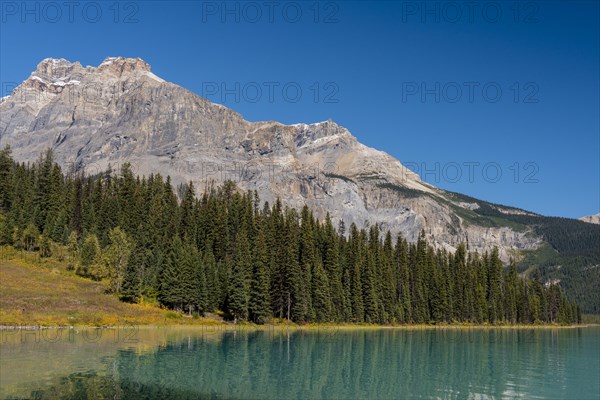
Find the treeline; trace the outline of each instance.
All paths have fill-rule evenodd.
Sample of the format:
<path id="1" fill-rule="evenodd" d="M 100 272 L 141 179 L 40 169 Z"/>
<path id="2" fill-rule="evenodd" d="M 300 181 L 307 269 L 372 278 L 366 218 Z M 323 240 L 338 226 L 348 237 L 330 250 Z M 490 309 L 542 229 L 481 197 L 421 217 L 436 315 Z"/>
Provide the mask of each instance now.
<path id="1" fill-rule="evenodd" d="M 464 201 L 477 203 L 480 206 L 472 211 L 482 217 L 496 217 L 523 225 L 529 226 L 533 227 L 536 233 L 541 236 L 558 252 L 563 256 L 584 257 L 589 258 L 591 262 L 600 262 L 600 246 L 598 246 L 600 238 L 600 225 L 587 223 L 576 219 L 559 217 L 552 217 L 537 215 L 530 215 L 526 210 L 514 209 L 523 213 L 510 214 L 501 212 L 498 208 L 502 207 L 510 209 L 513 208 L 486 202 L 458 193 L 453 193 L 454 196 Z"/>
<path id="2" fill-rule="evenodd" d="M 549 253 L 542 248 L 537 251 L 532 263 L 530 257 L 526 257 L 517 264 L 518 271 L 532 271 L 538 270 L 544 281 L 559 280 L 562 287 L 567 295 L 581 307 L 584 313 L 600 314 L 600 292 L 596 289 L 600 283 L 600 275 L 598 268 L 600 264 L 600 225 L 587 223 L 575 219 L 526 214 L 525 210 L 514 209 L 525 213 L 506 214 L 501 212 L 499 208 L 512 208 L 486 202 L 458 193 L 451 193 L 459 200 L 467 202 L 476 202 L 480 206 L 473 213 L 485 219 L 494 227 L 498 224 L 489 218 L 494 218 L 523 225 L 533 229 L 535 233 L 549 243 L 553 250 Z"/>
<path id="3" fill-rule="evenodd" d="M 341 222 L 336 230 L 328 215 L 324 222 L 317 220 L 306 206 L 300 212 L 282 207 L 281 202 L 261 204 L 256 193 L 239 193 L 231 181 L 220 187 L 208 187 L 198 199 L 192 183 L 174 189 L 169 179 L 158 174 L 143 178 L 134 176 L 128 163 L 116 174 L 110 171 L 94 177 L 71 173 L 64 174 L 49 152 L 31 165 L 14 163 L 7 147 L 0 152 L 0 242 L 29 250 L 38 250 L 41 256 L 50 256 L 52 241 L 67 246 L 70 256 L 68 265 L 80 275 L 108 281 L 109 290 L 128 303 L 152 298 L 169 308 L 190 313 L 222 311 L 231 319 L 263 323 L 272 318 L 284 318 L 297 322 L 435 323 L 448 322 L 499 323 L 580 322 L 580 309 L 564 297 L 558 285 L 544 286 L 538 276 L 532 280 L 519 279 L 514 262 L 506 271 L 496 250 L 486 254 L 468 253 L 462 244 L 454 254 L 428 245 L 423 236 L 414 244 L 379 231 L 376 225 L 360 230 L 354 224 L 347 229 Z"/>

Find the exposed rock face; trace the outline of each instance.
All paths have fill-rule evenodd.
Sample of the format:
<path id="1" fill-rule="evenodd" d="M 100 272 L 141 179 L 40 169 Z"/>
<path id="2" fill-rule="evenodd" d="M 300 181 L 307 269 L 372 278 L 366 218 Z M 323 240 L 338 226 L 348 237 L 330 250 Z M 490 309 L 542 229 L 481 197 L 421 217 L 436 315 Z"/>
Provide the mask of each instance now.
<path id="1" fill-rule="evenodd" d="M 600 224 L 600 213 L 597 214 L 588 216 L 585 216 L 578 219 L 580 220 L 589 223 L 596 224 Z"/>
<path id="2" fill-rule="evenodd" d="M 192 181 L 201 192 L 209 182 L 220 183 L 228 179 L 235 181 L 241 189 L 257 190 L 262 199 L 272 202 L 279 196 L 287 206 L 299 208 L 306 204 L 322 219 L 329 211 L 334 222 L 343 220 L 347 226 L 354 222 L 360 227 L 376 223 L 395 234 L 399 232 L 414 241 L 422 229 L 439 246 L 451 249 L 462 241 L 467 241 L 471 250 L 484 251 L 498 245 L 505 260 L 513 250 L 536 248 L 542 241 L 527 231 L 518 232 L 506 227 L 484 227 L 467 221 L 456 212 L 456 206 L 469 212 L 478 207 L 477 203 L 453 202 L 445 192 L 426 183 L 390 155 L 362 145 L 344 128 L 331 121 L 309 124 L 286 125 L 276 122 L 248 122 L 238 113 L 209 101 L 152 74 L 147 63 L 140 59 L 107 58 L 99 67 L 86 67 L 64 60 L 47 59 L 41 62 L 31 76 L 0 103 L 0 145 L 11 144 L 15 160 L 31 161 L 48 148 L 53 148 L 58 162 L 64 167 L 93 173 L 106 170 L 110 163 L 114 171 L 124 162 L 130 162 L 138 175 L 158 173 L 171 176 L 174 184 Z"/>

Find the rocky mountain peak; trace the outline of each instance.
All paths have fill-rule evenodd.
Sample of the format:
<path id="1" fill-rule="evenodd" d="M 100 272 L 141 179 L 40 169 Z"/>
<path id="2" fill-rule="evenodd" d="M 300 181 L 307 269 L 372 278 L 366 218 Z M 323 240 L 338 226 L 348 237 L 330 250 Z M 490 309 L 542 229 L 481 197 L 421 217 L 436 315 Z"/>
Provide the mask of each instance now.
<path id="1" fill-rule="evenodd" d="M 79 62 L 71 62 L 65 59 L 61 59 L 47 58 L 40 62 L 37 66 L 36 70 L 31 74 L 30 79 L 39 80 L 50 83 L 57 82 L 66 82 L 75 76 L 80 79 L 84 73 L 84 69 Z"/>
<path id="2" fill-rule="evenodd" d="M 513 230 L 509 227 L 478 225 L 479 215 L 455 202 L 451 195 L 426 183 L 387 153 L 363 145 L 345 128 L 330 120 L 309 124 L 300 123 L 288 125 L 273 121 L 250 122 L 229 108 L 211 102 L 181 87 L 164 81 L 151 72 L 150 65 L 140 58 L 108 57 L 97 67 L 82 67 L 80 63 L 61 59 L 44 59 L 24 83 L 0 104 L 0 145 L 11 145 L 15 159 L 22 162 L 32 161 L 49 148 L 53 149 L 56 160 L 66 169 L 83 169 L 92 175 L 127 162 L 134 166 L 135 174 L 148 176 L 155 173 L 170 177 L 175 185 L 192 181 L 198 190 L 233 179 L 241 190 L 256 190 L 260 197 L 272 204 L 278 197 L 287 206 L 300 209 L 306 204 L 322 219 L 328 212 L 333 220 L 364 227 L 377 224 L 382 231 L 389 230 L 414 241 L 423 230 L 433 242 L 448 249 L 467 239 L 471 250 L 486 251 L 497 245 L 506 260 L 514 249 L 536 249 L 542 240 L 526 230 Z"/>
<path id="3" fill-rule="evenodd" d="M 300 147 L 306 144 L 311 144 L 318 143 L 319 140 L 323 140 L 345 136 L 351 136 L 347 129 L 339 125 L 330 119 L 326 121 L 310 124 L 303 123 L 291 125 L 295 130 L 295 141 L 297 146 Z"/>
<path id="4" fill-rule="evenodd" d="M 150 75 L 156 79 L 162 81 L 157 77 L 150 73 L 151 69 L 150 64 L 139 58 L 113 57 L 108 57 L 97 67 L 91 67 L 83 68 L 79 62 L 71 62 L 65 59 L 46 58 L 38 64 L 36 69 L 31 75 L 29 79 L 39 81 L 51 85 L 56 81 L 58 86 L 62 86 L 61 82 L 65 83 L 71 80 L 79 81 L 86 75 L 108 75 L 113 78 L 121 78 L 131 74 Z"/>
<path id="5" fill-rule="evenodd" d="M 135 72 L 150 72 L 151 68 L 150 64 L 139 58 L 113 57 L 107 57 L 98 67 L 98 71 L 109 71 L 114 74 L 118 76 L 122 76 L 123 74 Z"/>
<path id="6" fill-rule="evenodd" d="M 594 224 L 600 224 L 600 213 L 597 213 L 597 214 L 586 216 L 579 218 L 579 220 L 589 223 Z"/>

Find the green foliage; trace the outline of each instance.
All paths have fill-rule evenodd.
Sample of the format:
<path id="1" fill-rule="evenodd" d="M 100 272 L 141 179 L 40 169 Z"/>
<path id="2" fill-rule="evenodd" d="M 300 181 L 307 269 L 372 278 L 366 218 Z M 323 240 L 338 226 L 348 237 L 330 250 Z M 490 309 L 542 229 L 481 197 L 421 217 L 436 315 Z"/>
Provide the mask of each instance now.
<path id="1" fill-rule="evenodd" d="M 123 272 L 122 284 L 119 293 L 119 297 L 122 301 L 130 303 L 135 303 L 139 302 L 141 295 L 141 279 L 140 272 L 144 270 L 145 268 L 144 250 L 140 248 L 135 248 L 131 253 L 126 266 Z"/>
<path id="2" fill-rule="evenodd" d="M 240 193 L 230 181 L 219 187 L 205 187 L 201 199 L 192 184 L 181 185 L 176 193 L 169 179 L 156 174 L 141 178 L 135 177 L 129 165 L 123 165 L 118 174 L 111 170 L 92 177 L 81 174 L 64 175 L 49 152 L 32 165 L 12 163 L 9 150 L 0 151 L 0 187 L 9 191 L 0 196 L 0 240 L 21 249 L 36 250 L 47 256 L 52 243 L 67 245 L 70 265 L 80 275 L 107 282 L 109 290 L 126 302 L 151 301 L 171 309 L 197 315 L 221 310 L 234 321 L 250 320 L 262 324 L 275 317 L 296 322 L 438 323 L 449 322 L 497 323 L 576 322 L 581 318 L 581 310 L 564 296 L 561 286 L 542 283 L 570 269 L 574 262 L 559 269 L 550 263 L 557 250 L 566 258 L 581 254 L 578 267 L 595 259 L 595 250 L 584 251 L 577 239 L 589 246 L 597 232 L 585 224 L 540 220 L 538 216 L 500 216 L 493 205 L 484 205 L 479 212 L 465 211 L 479 218 L 511 218 L 515 224 L 526 217 L 554 246 L 547 258 L 538 260 L 542 266 L 532 280 L 519 279 L 515 263 L 506 273 L 496 250 L 484 255 L 469 253 L 465 245 L 459 245 L 455 253 L 435 249 L 426 242 L 424 232 L 414 244 L 380 231 L 377 225 L 360 231 L 353 223 L 346 238 L 344 226 L 334 227 L 329 215 L 321 222 L 305 206 L 299 215 L 294 209 L 284 209 L 280 201 L 261 207 L 256 193 Z M 594 283 L 599 271 L 591 269 L 577 281 L 564 279 L 568 291 L 582 291 L 585 281 Z M 383 183 L 380 187 L 409 196 L 422 196 L 421 192 Z"/>
<path id="3" fill-rule="evenodd" d="M 11 155 L 12 152 L 10 146 L 7 146 L 0 151 L 0 211 L 5 212 L 11 209 L 12 202 L 13 184 L 12 174 L 14 173 L 13 168 L 13 161 Z"/>
<path id="4" fill-rule="evenodd" d="M 77 232 L 73 231 L 68 235 L 67 248 L 68 255 L 67 268 L 69 270 L 74 270 L 79 261 L 80 253 L 78 238 Z"/>
<path id="5" fill-rule="evenodd" d="M 79 266 L 76 272 L 80 275 L 85 276 L 93 276 L 99 279 L 102 277 L 101 264 L 101 251 L 99 242 L 97 236 L 94 234 L 87 234 L 81 247 Z"/>
<path id="6" fill-rule="evenodd" d="M 237 239 L 237 249 L 234 263 L 229 282 L 227 301 L 229 311 L 233 317 L 234 321 L 246 319 L 248 314 L 249 292 L 247 275 L 250 268 L 250 250 L 246 232 L 241 232 Z"/>
<path id="7" fill-rule="evenodd" d="M 45 235 L 41 235 L 39 241 L 40 245 L 39 249 L 39 253 L 40 257 L 45 258 L 50 257 L 52 254 L 51 249 L 50 242 L 49 238 Z"/>
<path id="8" fill-rule="evenodd" d="M 408 188 L 403 186 L 390 183 L 386 182 L 387 183 L 381 183 L 377 184 L 377 187 L 384 189 L 390 190 L 396 193 L 398 193 L 407 198 L 416 198 L 427 195 L 427 193 L 419 190 Z"/>
<path id="9" fill-rule="evenodd" d="M 105 267 L 106 274 L 109 279 L 109 292 L 120 294 L 124 276 L 128 268 L 129 258 L 134 245 L 133 241 L 119 226 L 110 230 L 108 234 L 110 243 L 105 250 L 103 254 L 103 260 Z"/>
<path id="10" fill-rule="evenodd" d="M 517 270 L 539 271 L 544 281 L 553 281 L 558 280 L 568 296 L 576 301 L 586 312 L 595 313 L 600 313 L 600 291 L 594 290 L 600 283 L 600 272 L 594 266 L 600 265 L 600 225 L 587 223 L 582 221 L 566 218 L 541 216 L 521 209 L 482 201 L 459 193 L 449 193 L 449 198 L 453 201 L 461 201 L 473 203 L 477 203 L 480 207 L 471 211 L 452 204 L 455 211 L 465 220 L 485 226 L 508 226 L 518 230 L 530 229 L 538 235 L 544 238 L 547 244 L 534 251 L 527 251 L 524 258 L 517 263 Z"/>
<path id="11" fill-rule="evenodd" d="M 330 293 L 330 286 L 329 281 L 321 262 L 317 261 L 315 264 L 313 278 L 313 293 L 312 295 L 314 303 L 316 316 L 315 320 L 318 322 L 327 322 L 332 320 L 332 315 L 331 313 L 332 305 Z"/>
<path id="12" fill-rule="evenodd" d="M 267 246 L 265 229 L 259 229 L 254 249 L 253 258 L 253 266 L 251 286 L 249 312 L 250 310 L 250 319 L 254 322 L 260 324 L 266 322 L 271 313 L 270 308 L 270 299 L 269 260 L 269 256 Z"/>
<path id="13" fill-rule="evenodd" d="M 351 179 L 345 176 L 336 174 L 334 173 L 325 173 L 324 175 L 329 178 L 339 179 L 344 181 L 346 182 L 353 183 L 355 182 Z"/>
<path id="14" fill-rule="evenodd" d="M 165 264 L 160 277 L 159 298 L 162 304 L 179 311 L 183 310 L 185 301 L 182 279 L 184 275 L 182 266 L 186 263 L 186 259 L 181 239 L 177 235 L 172 240 L 166 257 Z"/>
<path id="15" fill-rule="evenodd" d="M 25 229 L 22 234 L 20 239 L 21 247 L 29 251 L 32 251 L 38 248 L 39 241 L 40 235 L 38 228 L 31 222 L 30 222 Z"/>

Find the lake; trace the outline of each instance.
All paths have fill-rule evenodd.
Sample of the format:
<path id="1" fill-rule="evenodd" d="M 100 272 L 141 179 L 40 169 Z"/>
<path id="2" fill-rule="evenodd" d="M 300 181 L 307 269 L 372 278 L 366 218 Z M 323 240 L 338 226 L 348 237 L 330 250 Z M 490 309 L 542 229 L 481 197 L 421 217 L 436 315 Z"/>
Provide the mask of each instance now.
<path id="1" fill-rule="evenodd" d="M 53 329 L 37 331 L 2 331 L 0 345 L 0 398 L 70 399 L 89 398 L 132 399 L 355 399 L 398 399 L 421 398 L 450 399 L 545 399 L 598 399 L 600 395 L 600 327 L 559 329 L 466 328 L 428 329 L 345 329 L 329 328 L 295 329 L 267 328 L 259 331 L 239 328 L 209 327 L 125 327 L 116 329 Z"/>

